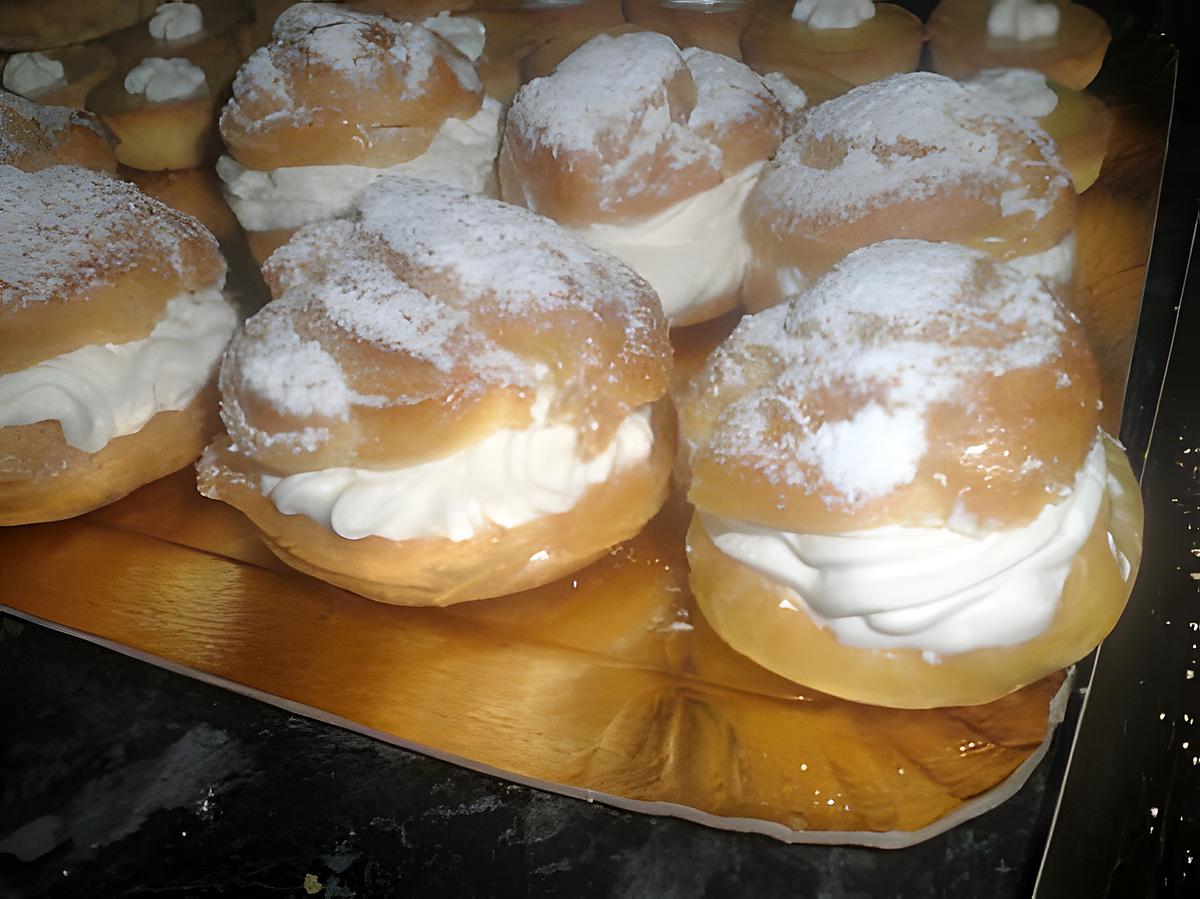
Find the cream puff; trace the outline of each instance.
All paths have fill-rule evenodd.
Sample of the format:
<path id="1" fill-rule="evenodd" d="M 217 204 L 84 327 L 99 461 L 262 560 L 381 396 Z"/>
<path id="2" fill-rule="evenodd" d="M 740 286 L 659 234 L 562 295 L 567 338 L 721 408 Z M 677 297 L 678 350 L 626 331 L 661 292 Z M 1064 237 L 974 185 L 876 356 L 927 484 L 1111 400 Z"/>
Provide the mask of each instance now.
<path id="1" fill-rule="evenodd" d="M 756 4 L 750 0 L 621 0 L 622 11 L 627 22 L 667 35 L 681 48 L 695 46 L 741 60 L 740 36 L 748 24 Z"/>
<path id="2" fill-rule="evenodd" d="M 86 108 L 100 116 L 121 141 L 117 156 L 125 166 L 146 171 L 158 171 L 196 168 L 215 158 L 218 144 L 216 126 L 218 106 L 243 58 L 234 28 L 247 14 L 241 6 L 217 0 L 164 3 L 149 21 L 108 37 L 107 42 L 118 62 L 114 71 L 86 95 Z"/>
<path id="3" fill-rule="evenodd" d="M 789 302 L 744 319 L 679 401 L 682 438 L 691 463 L 690 497 L 696 509 L 688 539 L 692 590 L 709 623 L 731 646 L 778 674 L 818 690 L 855 701 L 895 707 L 922 708 L 986 703 L 1082 658 L 1104 638 L 1123 610 L 1140 559 L 1141 507 L 1137 485 L 1120 446 L 1098 429 L 1099 380 L 1084 328 L 1042 280 L 962 246 L 896 239 L 857 250 Z"/>
<path id="4" fill-rule="evenodd" d="M 40 50 L 75 44 L 100 37 L 150 18 L 158 4 L 158 0 L 0 0 L 0 50 Z"/>
<path id="5" fill-rule="evenodd" d="M 283 12 L 276 21 L 274 42 L 256 51 L 239 71 L 233 85 L 233 96 L 221 114 L 220 128 L 228 152 L 216 164 L 230 203 L 261 261 L 301 225 L 347 214 L 366 185 L 387 174 L 427 177 L 475 192 L 494 192 L 494 165 L 499 132 L 500 104 L 486 96 L 473 64 L 445 39 L 419 24 L 323 3 L 300 3 Z"/>
<path id="6" fill-rule="evenodd" d="M 665 321 L 651 287 L 612 257 L 590 249 L 551 222 L 520 208 L 422 179 L 388 177 L 365 190 L 357 217 L 304 227 L 268 261 L 264 271 L 274 297 L 235 337 L 221 367 L 222 417 L 228 431 L 207 450 L 199 466 L 201 493 L 237 506 L 256 524 L 270 549 L 291 566 L 373 599 L 406 605 L 445 605 L 515 592 L 543 584 L 584 566 L 639 530 L 665 500 L 675 447 L 673 410 L 667 398 L 671 353 Z"/>
<path id="7" fill-rule="evenodd" d="M 5 89 L 39 103 L 51 106 L 62 106 L 83 109 L 88 92 L 112 72 L 117 63 L 110 49 L 100 42 L 83 45 L 13 54 L 3 63 L 2 82 Z"/>
<path id="8" fill-rule="evenodd" d="M 110 173 L 116 172 L 117 162 L 113 149 L 114 138 L 96 117 L 81 111 L 64 107 L 44 106 L 7 91 L 0 91 L 0 165 L 10 165 L 28 172 L 36 171 L 56 165 L 75 165 Z"/>
<path id="9" fill-rule="evenodd" d="M 627 262 L 654 286 L 673 325 L 690 324 L 720 315 L 737 305 L 749 249 L 739 221 L 740 210 L 766 160 L 775 152 L 782 135 L 783 111 L 759 76 L 735 60 L 696 47 L 680 51 L 668 37 L 650 31 L 613 36 L 599 34 L 558 64 L 553 74 L 521 87 L 507 115 L 498 166 L 503 199 L 526 206 L 569 227 L 587 243 Z"/>
<path id="10" fill-rule="evenodd" d="M 1095 79 L 1112 36 L 1105 21 L 1097 12 L 1069 0 L 941 0 L 927 22 L 933 70 L 962 80 L 983 70 L 997 68 L 1026 68 L 1039 70 L 1049 78 L 1075 90 L 1081 90 Z"/>
<path id="11" fill-rule="evenodd" d="M 925 36 L 919 19 L 899 5 L 862 0 L 768 0 L 761 4 L 740 37 L 743 60 L 756 71 L 764 74 L 778 70 L 809 91 L 808 81 L 825 84 L 826 90 L 811 90 L 817 100 L 836 95 L 828 91 L 840 82 L 852 87 L 917 69 Z"/>
<path id="12" fill-rule="evenodd" d="M 744 290 L 744 304 L 753 311 L 774 305 L 814 280 L 853 250 L 889 238 L 908 237 L 952 241 L 977 248 L 1070 290 L 1074 282 L 1076 195 L 1049 137 L 1033 120 L 1021 115 L 1007 103 L 934 73 L 911 73 L 863 86 L 813 108 L 764 170 L 745 205 L 744 224 L 753 252 Z"/>
<path id="13" fill-rule="evenodd" d="M 964 82 L 969 86 L 987 91 L 1013 105 L 1021 114 L 1034 118 L 1054 141 L 1060 160 L 1069 173 L 1077 193 L 1082 193 L 1097 180 L 1106 152 L 1112 124 L 1106 105 L 1097 98 L 1049 80 L 1041 72 L 1031 69 L 986 69 Z"/>
<path id="14" fill-rule="evenodd" d="M 216 423 L 215 377 L 218 360 L 236 324 L 236 315 L 222 293 L 226 267 L 214 240 L 197 222 L 141 194 L 133 185 L 79 167 L 61 166 L 30 173 L 0 165 L 0 228 L 9 251 L 0 256 L 0 524 L 10 525 L 69 518 L 115 500 L 139 486 L 181 468 L 198 458 Z"/>

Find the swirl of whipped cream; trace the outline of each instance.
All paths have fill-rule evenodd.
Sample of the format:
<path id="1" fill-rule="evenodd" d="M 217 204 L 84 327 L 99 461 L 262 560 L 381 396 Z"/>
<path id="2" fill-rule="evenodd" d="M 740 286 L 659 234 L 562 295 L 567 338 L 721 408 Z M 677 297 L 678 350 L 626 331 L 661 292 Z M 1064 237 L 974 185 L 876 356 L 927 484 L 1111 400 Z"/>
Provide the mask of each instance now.
<path id="1" fill-rule="evenodd" d="M 990 37 L 1013 39 L 1017 41 L 1028 41 L 1052 37 L 1057 34 L 1061 13 L 1057 5 L 1051 2 L 1034 2 L 1030 0 L 992 0 L 987 21 L 987 32 Z"/>
<path id="2" fill-rule="evenodd" d="M 237 314 L 218 288 L 175 296 L 167 304 L 165 314 L 147 338 L 122 344 L 91 345 L 0 377 L 0 426 L 26 425 L 44 421 L 59 421 L 67 444 L 85 452 L 96 453 L 117 437 L 138 432 L 156 413 L 184 409 L 208 382 L 237 323 Z"/>
<path id="3" fill-rule="evenodd" d="M 145 59 L 127 74 L 124 80 L 125 90 L 131 94 L 142 94 L 149 102 L 163 102 L 187 98 L 207 90 L 207 80 L 203 70 L 186 59 L 151 57 Z"/>
<path id="4" fill-rule="evenodd" d="M 202 11 L 197 5 L 187 2 L 177 2 L 173 0 L 160 5 L 148 23 L 148 30 L 153 37 L 160 40 L 177 41 L 200 33 L 204 28 Z"/>
<path id="5" fill-rule="evenodd" d="M 252 231 L 294 228 L 313 222 L 347 215 L 354 207 L 360 194 L 372 183 L 388 175 L 423 177 L 475 193 L 483 193 L 491 180 L 499 138 L 501 105 L 495 100 L 486 96 L 479 111 L 469 120 L 446 119 L 423 155 L 387 168 L 346 165 L 322 165 L 285 167 L 269 170 L 248 170 L 227 154 L 217 161 L 217 171 L 224 183 L 227 200 L 242 226 Z"/>
<path id="6" fill-rule="evenodd" d="M 1072 562 L 1093 528 L 1108 483 L 1103 438 L 1095 442 L 1067 497 L 1049 505 L 1028 526 L 992 532 L 971 527 L 971 522 L 950 522 L 959 529 L 892 526 L 863 531 L 824 535 L 783 532 L 701 512 L 702 524 L 719 550 L 795 592 L 794 601 L 783 601 L 827 629 L 845 646 L 873 649 L 917 649 L 936 656 L 1025 642 L 1043 632 L 1053 619 Z"/>
<path id="7" fill-rule="evenodd" d="M 339 467 L 283 477 L 262 475 L 261 490 L 283 514 L 303 514 L 349 540 L 374 535 L 397 541 L 433 537 L 464 541 L 493 524 L 510 529 L 544 516 L 566 512 L 580 500 L 589 487 L 605 482 L 617 471 L 648 458 L 654 441 L 648 406 L 634 412 L 623 421 L 609 445 L 591 459 L 581 459 L 577 453 L 578 435 L 574 426 L 545 424 L 545 411 L 549 404 L 539 396 L 532 425 L 524 429 L 499 429 L 477 443 L 441 458 L 402 469 L 379 471 Z"/>
<path id="8" fill-rule="evenodd" d="M 669 319 L 673 321 L 690 309 L 730 293 L 740 284 L 751 253 L 741 225 L 741 209 L 763 166 L 763 162 L 756 162 L 714 187 L 691 196 L 637 224 L 619 225 L 596 223 L 575 232 L 585 242 L 620 259 L 642 275 L 658 293 Z"/>
<path id="9" fill-rule="evenodd" d="M 797 0 L 790 15 L 792 19 L 807 24 L 809 28 L 817 30 L 832 30 L 853 28 L 876 15 L 874 0 Z"/>
<path id="10" fill-rule="evenodd" d="M 2 82 L 4 88 L 14 93 L 27 97 L 47 88 L 65 85 L 65 70 L 63 64 L 40 52 L 17 53 L 10 57 L 3 67 Z"/>

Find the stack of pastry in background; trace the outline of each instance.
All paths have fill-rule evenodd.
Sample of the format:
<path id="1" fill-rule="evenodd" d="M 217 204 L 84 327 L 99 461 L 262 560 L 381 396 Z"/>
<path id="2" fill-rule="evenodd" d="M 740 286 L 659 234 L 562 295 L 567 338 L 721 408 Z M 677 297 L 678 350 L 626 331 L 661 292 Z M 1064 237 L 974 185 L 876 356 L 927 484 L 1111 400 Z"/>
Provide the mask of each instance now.
<path id="1" fill-rule="evenodd" d="M 112 169 L 205 223 L 229 247 L 247 233 L 274 299 L 237 334 L 222 366 L 224 432 L 201 463 L 202 490 L 247 512 L 277 556 L 299 569 L 384 602 L 445 605 L 537 586 L 578 568 L 640 528 L 662 504 L 676 443 L 669 383 L 682 410 L 677 484 L 691 487 L 693 588 L 712 625 L 738 650 L 787 677 L 860 701 L 906 706 L 987 702 L 1085 654 L 1116 621 L 1138 563 L 1141 513 L 1126 461 L 1099 428 L 1097 366 L 1076 314 L 1078 197 L 1099 175 L 1108 126 L 1103 104 L 1082 92 L 1102 60 L 1108 32 L 1066 0 L 946 0 L 929 21 L 932 72 L 918 72 L 927 29 L 905 9 L 867 0 L 775 2 L 448 0 L 240 5 L 236 3 L 118 4 L 71 33 L 18 2 L 22 27 L 0 35 L 8 90 L 93 112 L 52 111 L 10 96 L 0 107 L 0 160 L 33 171 L 57 162 Z M 91 252 L 77 225 L 102 219 L 121 198 L 160 217 L 162 208 L 72 167 L 61 176 L 104 207 L 80 212 L 46 186 L 9 173 L 9 191 L 40 190 L 63 210 L 51 229 L 26 209 L 14 224 L 75 248 L 43 259 L 44 272 L 0 268 L 0 335 L 26 333 L 43 308 L 17 294 Z M 67 432 L 69 416 L 5 412 L 5 392 L 53 353 L 0 375 L 0 436 L 30 427 Z M 668 324 L 677 346 L 703 346 L 672 380 Z M 63 354 L 119 340 L 96 323 Z M 154 229 L 120 264 L 171 241 Z M 171 283 L 186 293 L 216 290 L 212 266 L 200 281 Z M 912 558 L 933 574 L 900 578 L 895 567 Z M 132 241 L 126 219 L 103 226 Z M 52 291 L 57 302 L 93 288 Z"/>

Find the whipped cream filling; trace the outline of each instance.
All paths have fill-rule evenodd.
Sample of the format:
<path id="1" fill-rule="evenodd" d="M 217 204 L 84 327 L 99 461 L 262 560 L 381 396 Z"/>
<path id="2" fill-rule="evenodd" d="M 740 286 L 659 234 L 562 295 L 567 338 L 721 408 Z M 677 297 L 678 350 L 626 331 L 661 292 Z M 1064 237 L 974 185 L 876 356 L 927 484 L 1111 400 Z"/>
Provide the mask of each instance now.
<path id="1" fill-rule="evenodd" d="M 224 349 L 237 324 L 237 314 L 218 288 L 175 296 L 167 303 L 165 313 L 148 337 L 127 343 L 91 345 L 0 377 L 0 426 L 26 425 L 44 421 L 59 421 L 68 445 L 88 453 L 99 452 L 114 438 L 138 432 L 158 412 L 181 410 L 191 402 L 211 378 Z"/>
<path id="2" fill-rule="evenodd" d="M 763 162 L 756 162 L 716 186 L 679 202 L 641 222 L 630 225 L 594 224 L 574 232 L 592 247 L 611 253 L 630 266 L 649 282 L 659 295 L 668 318 L 675 322 L 691 309 L 737 290 L 752 253 L 741 226 L 741 209 L 763 166 Z"/>
<path id="3" fill-rule="evenodd" d="M 486 96 L 480 110 L 468 120 L 446 119 L 424 154 L 406 162 L 383 168 L 348 165 L 329 165 L 286 167 L 269 170 L 248 170 L 227 154 L 217 161 L 217 172 L 224 183 L 227 201 L 245 230 L 260 231 L 296 228 L 308 223 L 346 215 L 353 209 L 360 194 L 372 183 L 386 176 L 397 175 L 426 178 L 476 193 L 484 193 L 491 181 L 498 147 L 501 104 Z"/>
<path id="4" fill-rule="evenodd" d="M 427 18 L 421 23 L 423 27 L 435 33 L 450 43 L 472 62 L 477 61 L 482 54 L 486 41 L 486 28 L 480 20 L 469 16 L 452 16 L 448 11 L 442 11 L 435 16 Z"/>
<path id="5" fill-rule="evenodd" d="M 208 90 L 204 71 L 186 59 L 151 57 L 145 59 L 127 74 L 124 80 L 125 90 L 132 95 L 144 95 L 149 102 L 163 102 L 185 99 Z"/>
<path id="6" fill-rule="evenodd" d="M 701 512 L 703 526 L 719 550 L 794 592 L 795 598 L 782 604 L 808 615 L 846 646 L 871 649 L 915 649 L 931 654 L 926 658 L 1024 642 L 1047 630 L 1057 610 L 1062 589 L 1075 557 L 1092 530 L 1108 481 L 1103 439 L 1097 439 L 1066 498 L 1045 507 L 1036 519 L 1023 527 L 990 532 L 895 526 L 839 534 L 819 535 L 780 531 Z"/>
<path id="7" fill-rule="evenodd" d="M 1035 2 L 1031 0 L 992 0 L 987 21 L 987 32 L 990 37 L 1012 39 L 1022 42 L 1052 37 L 1057 34 L 1061 14 L 1056 4 L 1051 2 Z"/>
<path id="8" fill-rule="evenodd" d="M 301 473 L 284 477 L 262 476 L 260 488 L 282 514 L 303 514 L 346 539 L 359 539 L 373 535 L 397 541 L 425 538 L 447 538 L 455 542 L 467 540 L 491 526 L 514 528 L 545 516 L 566 512 L 576 505 L 590 487 L 605 482 L 622 469 L 648 459 L 654 440 L 649 406 L 633 412 L 622 422 L 610 444 L 589 460 L 578 455 L 578 434 L 574 426 L 546 424 L 547 401 L 535 405 L 533 424 L 526 429 L 499 429 L 479 442 L 438 459 L 405 468 L 380 471 L 342 467 Z"/>
<path id="9" fill-rule="evenodd" d="M 65 70 L 62 63 L 40 52 L 15 53 L 5 64 L 1 80 L 4 88 L 12 92 L 29 98 L 38 92 L 48 88 L 65 85 Z"/>
<path id="10" fill-rule="evenodd" d="M 876 13 L 874 0 L 797 0 L 790 15 L 792 19 L 807 24 L 809 28 L 820 30 L 843 29 L 852 28 L 874 17 Z"/>
<path id="11" fill-rule="evenodd" d="M 1024 115 L 1034 118 L 1042 118 L 1053 112 L 1058 103 L 1058 96 L 1048 85 L 1045 75 L 1037 70 L 1014 68 L 999 68 L 981 71 L 964 83 L 968 86 L 984 90 L 1008 103 Z"/>
<path id="12" fill-rule="evenodd" d="M 156 40 L 177 41 L 200 33 L 203 29 L 203 14 L 198 6 L 189 2 L 167 2 L 160 5 L 148 23 L 148 31 Z"/>
<path id="13" fill-rule="evenodd" d="M 1076 233 L 1072 231 L 1057 244 L 1049 249 L 1037 254 L 1005 260 L 1005 262 L 1025 275 L 1042 277 L 1054 287 L 1062 287 L 1071 283 L 1075 274 L 1077 247 Z"/>

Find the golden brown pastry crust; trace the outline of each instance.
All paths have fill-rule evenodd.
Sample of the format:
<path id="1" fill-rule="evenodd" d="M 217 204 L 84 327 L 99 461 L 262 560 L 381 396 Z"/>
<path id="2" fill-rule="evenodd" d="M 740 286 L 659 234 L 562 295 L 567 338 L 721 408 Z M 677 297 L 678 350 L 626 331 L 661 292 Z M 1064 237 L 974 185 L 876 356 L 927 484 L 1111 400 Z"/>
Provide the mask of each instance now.
<path id="1" fill-rule="evenodd" d="M 809 111 L 800 128 L 786 139 L 747 200 L 743 221 L 754 252 L 742 299 L 751 312 L 782 302 L 787 291 L 780 272 L 791 271 L 809 283 L 854 249 L 894 237 L 954 241 L 1005 260 L 1034 256 L 1060 245 L 1074 231 L 1077 196 L 1049 138 L 1032 120 L 1015 116 L 1009 105 L 935 74 L 914 73 L 863 86 Z M 940 109 L 946 113 L 929 126 L 930 139 L 924 144 L 908 122 L 923 122 Z M 969 135 L 996 148 L 986 160 L 967 148 Z"/>
<path id="2" fill-rule="evenodd" d="M 158 0 L 0 0 L 0 49 L 24 51 L 66 46 L 97 38 L 150 18 L 158 5 Z"/>
<path id="3" fill-rule="evenodd" d="M 852 29 L 814 29 L 792 18 L 793 0 L 764 0 L 741 35 L 740 44 L 744 61 L 759 73 L 781 72 L 803 86 L 808 72 L 821 73 L 852 85 L 866 84 L 898 73 L 914 71 L 918 65 L 925 34 L 919 18 L 893 3 L 876 3 L 876 15 Z"/>
<path id="4" fill-rule="evenodd" d="M 890 240 L 858 251 L 792 301 L 745 319 L 678 399 L 682 438 L 691 451 L 691 502 L 706 512 L 781 530 L 805 533 L 836 533 L 895 525 L 940 527 L 961 514 L 1005 528 L 1032 522 L 1050 497 L 1070 488 L 1095 439 L 1099 402 L 1098 369 L 1082 325 L 1041 281 L 998 264 L 984 254 L 948 244 Z M 863 486 L 859 473 L 869 466 L 894 470 L 894 480 Z M 848 454 L 859 461 L 845 474 L 838 460 Z M 895 458 L 908 458 L 907 466 L 891 467 Z"/>
<path id="5" fill-rule="evenodd" d="M 881 651 L 844 646 L 795 607 L 803 606 L 792 591 L 728 556 L 714 546 L 697 515 L 688 533 L 691 587 L 708 623 L 735 649 L 774 672 L 809 687 L 858 702 L 901 708 L 925 708 L 979 704 L 992 701 L 1082 658 L 1110 632 L 1124 608 L 1140 564 L 1142 536 L 1142 507 L 1138 486 L 1123 452 L 1109 440 L 1106 445 L 1109 471 L 1120 487 L 1106 495 L 1091 535 L 1073 561 L 1053 622 L 1043 633 L 1024 643 L 941 656 L 936 665 L 923 660 L 920 650 L 900 649 Z M 1110 548 L 1109 537 L 1131 566 L 1124 576 Z"/>
<path id="6" fill-rule="evenodd" d="M 961 80 L 988 68 L 1030 68 L 1040 70 L 1049 78 L 1076 90 L 1082 90 L 1094 79 L 1102 64 L 1111 36 L 1107 24 L 1098 13 L 1070 0 L 1048 0 L 1059 5 L 1061 15 L 1058 34 L 1053 38 L 1024 42 L 1008 39 L 990 37 L 987 32 L 988 0 L 942 0 L 931 15 L 926 27 L 929 36 L 931 63 L 934 70 Z"/>
<path id="7" fill-rule="evenodd" d="M 256 51 L 237 73 L 230 102 L 221 113 L 220 130 L 229 153 L 247 169 L 271 169 L 288 166 L 343 164 L 386 167 L 411 160 L 423 153 L 446 118 L 470 119 L 480 108 L 484 92 L 473 65 L 444 39 L 414 23 L 326 4 L 297 4 L 278 18 L 272 43 Z M 402 55 L 391 51 L 398 44 L 406 49 Z"/>
<path id="8" fill-rule="evenodd" d="M 28 175 L 11 170 L 0 182 L 0 219 L 12 247 L 19 238 L 23 264 L 11 282 L 0 277 L 0 374 L 12 372 L 98 342 L 122 343 L 147 337 L 163 314 L 167 301 L 183 292 L 206 289 L 221 283 L 226 269 L 215 240 L 197 221 L 142 194 L 134 185 L 75 167 L 55 167 Z"/>
<path id="9" fill-rule="evenodd" d="M 619 224 L 637 221 L 711 187 L 775 151 L 782 132 L 782 109 L 760 82 L 758 94 L 745 93 L 732 118 L 723 116 L 724 108 L 706 105 L 703 79 L 713 54 L 691 50 L 682 55 L 668 37 L 648 32 L 632 32 L 614 37 L 604 34 L 593 37 L 561 63 L 552 75 L 524 86 L 515 99 L 507 117 L 498 165 L 502 198 L 526 206 L 573 228 L 600 222 Z M 603 74 L 624 59 L 637 60 L 640 70 L 617 92 L 609 88 Z M 586 114 L 571 106 L 571 98 L 587 93 Z"/>
<path id="10" fill-rule="evenodd" d="M 9 92 L 0 90 L 0 164 L 12 165 L 25 171 L 36 171 L 55 165 L 75 165 L 112 174 L 116 170 L 117 162 L 113 149 L 115 138 L 96 117 L 84 112 L 63 107 L 41 105 Z"/>
<path id="11" fill-rule="evenodd" d="M 696 46 L 739 60 L 742 56 L 739 38 L 748 24 L 755 9 L 756 3 L 740 0 L 731 0 L 701 4 L 666 0 L 621 0 L 622 11 L 627 22 L 669 36 L 680 48 Z"/>
<path id="12" fill-rule="evenodd" d="M 115 438 L 97 453 L 85 453 L 66 444 L 58 422 L 43 422 L 22 426 L 0 427 L 0 525 L 28 524 L 72 518 L 115 501 L 141 486 L 195 462 L 218 425 L 216 384 L 200 392 L 184 410 L 159 412 L 136 433 Z"/>

